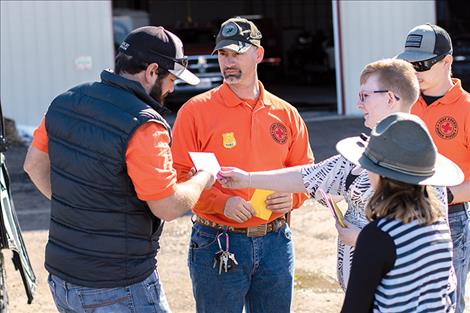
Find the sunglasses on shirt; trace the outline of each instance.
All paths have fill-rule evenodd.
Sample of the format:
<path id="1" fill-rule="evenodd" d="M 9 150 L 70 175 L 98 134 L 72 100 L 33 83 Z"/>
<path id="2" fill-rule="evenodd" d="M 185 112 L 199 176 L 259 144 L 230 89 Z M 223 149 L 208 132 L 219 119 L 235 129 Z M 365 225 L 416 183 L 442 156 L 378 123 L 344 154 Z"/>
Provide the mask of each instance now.
<path id="1" fill-rule="evenodd" d="M 433 65 L 444 59 L 447 54 L 442 55 L 432 58 L 427 60 L 412 62 L 410 62 L 414 68 L 417 72 L 422 72 L 427 71 L 431 69 Z"/>

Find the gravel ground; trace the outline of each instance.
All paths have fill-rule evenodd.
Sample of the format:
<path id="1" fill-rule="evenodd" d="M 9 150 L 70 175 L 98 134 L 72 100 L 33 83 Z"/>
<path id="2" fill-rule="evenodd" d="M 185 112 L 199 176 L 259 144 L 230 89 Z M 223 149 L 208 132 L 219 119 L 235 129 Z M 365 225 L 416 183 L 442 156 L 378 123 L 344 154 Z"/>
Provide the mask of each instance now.
<path id="1" fill-rule="evenodd" d="M 309 200 L 303 207 L 294 212 L 291 222 L 294 238 L 296 257 L 296 281 L 293 306 L 293 312 L 314 312 L 327 313 L 339 311 L 344 296 L 335 279 L 336 247 L 336 233 L 333 221 L 328 211 Z M 49 222 L 49 201 L 40 195 L 22 171 L 22 165 L 26 151 L 25 146 L 13 146 L 6 152 L 7 162 L 11 177 L 13 198 L 31 261 L 39 282 L 37 291 L 32 305 L 27 305 L 25 296 L 19 273 L 14 270 L 10 259 L 12 254 L 8 251 L 4 252 L 7 263 L 7 286 L 10 299 L 10 312 L 21 313 L 33 312 L 42 313 L 56 312 L 47 284 L 47 273 L 44 268 L 44 250 L 47 239 Z M 188 270 L 186 265 L 187 251 L 191 225 L 190 216 L 185 216 L 166 224 L 161 241 L 162 248 L 158 256 L 158 269 L 173 313 L 194 312 L 194 304 Z M 338 140 L 347 136 L 357 135 L 365 130 L 362 125 L 362 119 L 331 119 L 327 117 L 318 118 L 304 115 L 309 131 L 311 143 L 317 162 L 335 154 L 334 145 Z"/>

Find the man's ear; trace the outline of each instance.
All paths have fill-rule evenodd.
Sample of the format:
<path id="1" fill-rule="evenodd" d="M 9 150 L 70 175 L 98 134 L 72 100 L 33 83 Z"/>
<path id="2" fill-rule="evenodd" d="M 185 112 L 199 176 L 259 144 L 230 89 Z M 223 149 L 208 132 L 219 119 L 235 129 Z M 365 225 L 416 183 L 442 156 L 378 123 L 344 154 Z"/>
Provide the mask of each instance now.
<path id="1" fill-rule="evenodd" d="M 156 63 L 152 63 L 148 65 L 145 71 L 145 77 L 146 83 L 153 84 L 153 81 L 154 83 L 156 77 L 158 77 L 158 73 L 157 72 L 158 68 L 158 64 Z"/>
<path id="2" fill-rule="evenodd" d="M 448 55 L 442 60 L 444 60 L 446 67 L 448 67 L 450 69 L 452 65 L 453 61 L 453 57 L 452 55 Z"/>
<path id="3" fill-rule="evenodd" d="M 393 92 L 388 92 L 388 104 L 391 106 L 398 105 L 398 102 L 395 97 Z"/>
<path id="4" fill-rule="evenodd" d="M 263 61 L 264 55 L 264 49 L 261 45 L 260 47 L 258 47 L 256 52 L 257 56 L 257 64 L 261 63 L 262 59 Z"/>

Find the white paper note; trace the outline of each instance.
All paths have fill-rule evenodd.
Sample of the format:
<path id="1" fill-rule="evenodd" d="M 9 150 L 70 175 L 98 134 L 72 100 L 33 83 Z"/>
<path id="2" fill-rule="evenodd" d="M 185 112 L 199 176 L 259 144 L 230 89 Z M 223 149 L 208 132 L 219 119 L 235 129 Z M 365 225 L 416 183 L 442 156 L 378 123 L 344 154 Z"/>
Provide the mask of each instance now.
<path id="1" fill-rule="evenodd" d="M 196 169 L 196 170 L 200 170 L 202 169 L 207 171 L 214 175 L 214 177 L 217 177 L 217 174 L 220 170 L 221 169 L 218 161 L 214 153 L 208 152 L 189 152 L 189 154 L 191 158 Z"/>

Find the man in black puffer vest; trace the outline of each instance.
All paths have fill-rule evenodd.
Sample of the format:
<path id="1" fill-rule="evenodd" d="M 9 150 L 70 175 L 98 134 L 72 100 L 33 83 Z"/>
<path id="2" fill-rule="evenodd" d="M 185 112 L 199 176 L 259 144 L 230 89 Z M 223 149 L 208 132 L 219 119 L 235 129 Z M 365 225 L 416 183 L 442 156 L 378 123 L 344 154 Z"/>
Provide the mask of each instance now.
<path id="1" fill-rule="evenodd" d="M 200 80 L 186 69 L 187 63 L 180 38 L 161 27 L 148 26 L 133 30 L 122 43 L 115 61 L 115 73 L 106 70 L 102 72 L 100 82 L 88 83 L 73 88 L 55 98 L 49 107 L 45 117 L 36 131 L 25 161 L 24 168 L 37 188 L 51 200 L 51 218 L 48 242 L 46 248 L 45 266 L 50 274 L 48 280 L 54 300 L 60 312 L 163 312 L 170 312 L 156 269 L 156 255 L 163 222 L 174 219 L 191 209 L 204 189 L 212 185 L 214 177 L 206 171 L 200 171 L 184 183 L 177 184 L 170 151 L 171 137 L 170 127 L 160 114 L 164 97 L 173 90 L 174 81 L 177 77 L 194 86 Z"/>

